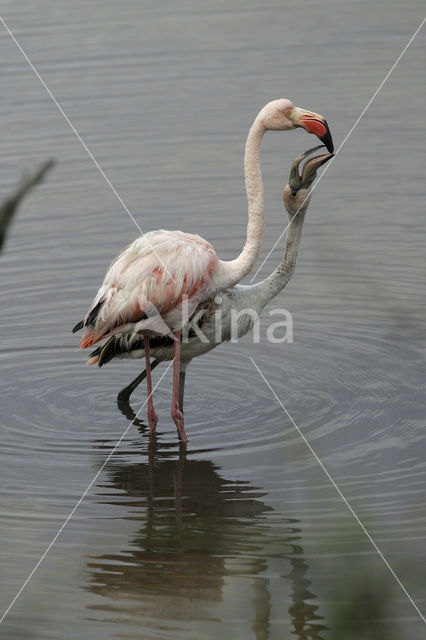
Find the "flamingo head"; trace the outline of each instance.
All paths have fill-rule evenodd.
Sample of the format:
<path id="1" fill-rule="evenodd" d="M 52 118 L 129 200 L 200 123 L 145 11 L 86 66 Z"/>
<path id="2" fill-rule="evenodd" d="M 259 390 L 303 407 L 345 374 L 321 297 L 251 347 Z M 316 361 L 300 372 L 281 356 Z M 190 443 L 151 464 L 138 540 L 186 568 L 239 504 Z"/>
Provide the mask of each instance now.
<path id="1" fill-rule="evenodd" d="M 302 127 L 309 133 L 315 134 L 327 148 L 330 153 L 333 153 L 334 148 L 331 133 L 327 121 L 320 115 L 295 106 L 289 99 L 279 99 L 268 103 L 261 111 L 259 115 L 266 130 L 290 130 L 298 127 Z"/>
<path id="2" fill-rule="evenodd" d="M 312 185 L 317 175 L 317 170 L 334 156 L 332 153 L 324 153 L 321 155 L 309 158 L 304 164 L 300 174 L 299 169 L 302 162 L 312 154 L 325 146 L 323 144 L 308 150 L 296 158 L 292 165 L 288 183 L 284 189 L 283 198 L 285 206 L 291 218 L 298 212 L 304 213 L 309 205 L 311 195 Z"/>

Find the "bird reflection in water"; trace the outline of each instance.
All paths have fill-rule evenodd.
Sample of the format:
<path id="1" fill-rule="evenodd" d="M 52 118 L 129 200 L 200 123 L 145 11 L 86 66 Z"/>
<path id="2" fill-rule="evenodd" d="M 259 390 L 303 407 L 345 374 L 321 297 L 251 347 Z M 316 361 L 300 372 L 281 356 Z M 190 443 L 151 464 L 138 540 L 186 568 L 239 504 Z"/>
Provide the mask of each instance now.
<path id="1" fill-rule="evenodd" d="M 285 592 L 290 579 L 292 602 L 285 616 L 280 607 L 279 616 L 290 622 L 291 634 L 300 640 L 324 640 L 320 634 L 326 627 L 319 622 L 318 607 L 310 602 L 316 598 L 309 590 L 310 582 L 306 575 L 309 567 L 303 558 L 298 521 L 294 519 L 281 520 L 278 534 L 266 516 L 274 510 L 262 501 L 263 492 L 244 481 L 227 480 L 220 475 L 218 467 L 210 460 L 191 459 L 196 452 L 187 457 L 185 446 L 181 443 L 178 452 L 176 442 L 160 443 L 153 437 L 148 446 L 148 454 L 138 451 L 144 462 L 116 464 L 109 470 L 107 485 L 119 490 L 119 495 L 98 494 L 100 502 L 124 506 L 127 510 L 126 518 L 138 518 L 141 526 L 123 552 L 92 557 L 88 563 L 90 578 L 89 590 L 110 600 L 104 609 L 119 614 L 120 622 L 126 616 L 139 619 L 138 624 L 149 627 L 171 632 L 186 623 L 195 624 L 201 635 L 209 636 L 208 625 L 231 620 L 232 625 L 249 625 L 256 640 L 270 639 L 273 598 L 271 587 L 281 583 Z M 290 571 L 279 579 L 266 577 L 271 571 L 270 562 L 271 557 L 290 563 Z M 121 408 L 130 419 L 135 419 L 134 412 L 121 396 Z"/>

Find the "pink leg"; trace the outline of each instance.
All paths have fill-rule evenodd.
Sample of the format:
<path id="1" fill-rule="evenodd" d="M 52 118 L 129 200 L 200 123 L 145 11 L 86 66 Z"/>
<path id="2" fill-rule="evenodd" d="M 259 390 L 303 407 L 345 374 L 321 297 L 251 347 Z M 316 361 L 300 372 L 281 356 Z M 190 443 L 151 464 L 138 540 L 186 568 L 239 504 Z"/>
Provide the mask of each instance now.
<path id="1" fill-rule="evenodd" d="M 180 367 L 180 332 L 176 332 L 174 335 L 174 353 L 173 376 L 173 384 L 172 403 L 171 414 L 177 428 L 180 437 L 183 443 L 187 443 L 187 437 L 184 428 L 184 422 L 183 415 L 179 407 L 179 389 Z"/>
<path id="2" fill-rule="evenodd" d="M 146 378 L 147 382 L 148 406 L 148 419 L 150 431 L 151 434 L 155 434 L 158 417 L 154 409 L 152 394 L 152 385 L 151 370 L 150 355 L 149 336 L 144 336 L 144 347 L 146 363 Z"/>

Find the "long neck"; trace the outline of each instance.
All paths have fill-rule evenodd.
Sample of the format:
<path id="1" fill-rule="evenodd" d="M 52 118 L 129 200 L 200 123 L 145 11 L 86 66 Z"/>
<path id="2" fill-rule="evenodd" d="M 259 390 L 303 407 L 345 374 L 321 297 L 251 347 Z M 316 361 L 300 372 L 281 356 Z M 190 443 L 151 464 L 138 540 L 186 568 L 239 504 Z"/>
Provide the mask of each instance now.
<path id="1" fill-rule="evenodd" d="M 268 276 L 263 280 L 253 286 L 253 293 L 262 308 L 279 293 L 285 287 L 292 276 L 295 269 L 298 250 L 302 234 L 306 209 L 292 218 L 288 230 L 285 254 L 283 259 L 279 266 Z"/>
<path id="2" fill-rule="evenodd" d="M 264 198 L 263 185 L 259 159 L 260 153 L 260 143 L 266 130 L 258 115 L 252 126 L 246 141 L 244 162 L 245 176 L 245 182 L 248 204 L 248 221 L 246 242 L 240 255 L 232 261 L 221 261 L 221 272 L 223 288 L 233 286 L 249 273 L 253 266 L 263 245 L 264 229 Z"/>

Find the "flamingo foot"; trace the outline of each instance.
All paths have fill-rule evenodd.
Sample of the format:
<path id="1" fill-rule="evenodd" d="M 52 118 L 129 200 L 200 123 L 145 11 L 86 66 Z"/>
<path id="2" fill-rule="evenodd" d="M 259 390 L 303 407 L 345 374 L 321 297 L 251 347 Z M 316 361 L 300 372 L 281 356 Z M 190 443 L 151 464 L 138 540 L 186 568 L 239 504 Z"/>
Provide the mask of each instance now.
<path id="1" fill-rule="evenodd" d="M 175 423 L 180 438 L 182 442 L 186 444 L 188 441 L 184 428 L 184 417 L 182 413 L 179 408 L 179 405 L 176 403 L 172 408 L 172 413 L 171 411 L 172 418 Z"/>

